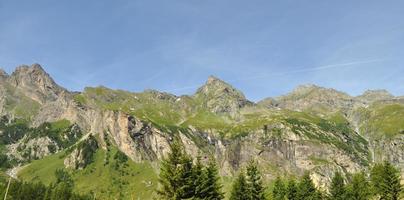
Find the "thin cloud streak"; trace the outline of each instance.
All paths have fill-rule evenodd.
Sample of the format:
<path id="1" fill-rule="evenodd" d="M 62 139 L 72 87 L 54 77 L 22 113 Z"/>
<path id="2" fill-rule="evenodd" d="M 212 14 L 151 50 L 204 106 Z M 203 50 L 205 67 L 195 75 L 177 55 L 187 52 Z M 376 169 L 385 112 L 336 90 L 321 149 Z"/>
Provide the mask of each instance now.
<path id="1" fill-rule="evenodd" d="M 386 59 L 371 59 L 373 60 L 359 61 L 345 63 L 333 64 L 320 66 L 307 68 L 302 68 L 295 70 L 288 71 L 286 72 L 269 74 L 265 74 L 257 76 L 253 76 L 239 79 L 235 79 L 228 81 L 230 82 L 234 82 L 248 80 L 252 80 L 261 78 L 272 77 L 277 77 L 282 76 L 299 73 L 306 72 L 318 71 L 328 69 L 330 69 L 342 67 L 352 67 L 356 65 L 363 64 L 373 63 L 378 62 L 386 61 Z"/>
<path id="2" fill-rule="evenodd" d="M 253 80 L 262 78 L 283 76 L 292 74 L 308 72 L 317 71 L 336 68 L 345 67 L 352 67 L 356 65 L 372 63 L 385 61 L 388 59 L 371 59 L 369 60 L 357 61 L 344 63 L 334 64 L 325 65 L 313 67 L 306 68 L 302 68 L 295 70 L 287 71 L 287 72 L 268 74 L 263 74 L 258 76 L 254 76 L 238 79 L 229 80 L 228 82 L 235 82 L 249 80 Z M 182 87 L 180 88 L 170 89 L 170 91 L 181 91 L 196 88 L 201 86 L 199 85 L 193 85 L 191 86 Z"/>

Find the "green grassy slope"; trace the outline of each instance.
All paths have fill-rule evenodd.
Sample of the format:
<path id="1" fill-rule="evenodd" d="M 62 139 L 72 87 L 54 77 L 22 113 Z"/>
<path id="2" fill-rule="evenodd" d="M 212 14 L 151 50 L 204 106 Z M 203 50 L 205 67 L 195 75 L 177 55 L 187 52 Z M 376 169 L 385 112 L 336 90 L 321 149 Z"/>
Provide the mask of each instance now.
<path id="1" fill-rule="evenodd" d="M 154 192 L 157 185 L 157 175 L 155 171 L 149 163 L 135 163 L 129 160 L 123 162 L 115 159 L 114 156 L 118 151 L 112 148 L 109 152 L 101 149 L 97 151 L 94 158 L 94 162 L 89 165 L 83 170 L 69 170 L 75 182 L 75 191 L 82 193 L 95 192 L 97 197 L 101 199 L 112 199 L 116 198 L 131 199 L 150 199 L 154 196 Z M 64 152 L 62 152 L 33 162 L 18 173 L 20 178 L 27 181 L 40 181 L 46 184 L 49 184 L 55 180 L 54 172 L 58 169 L 63 168 Z"/>
<path id="2" fill-rule="evenodd" d="M 4 87 L 5 95 L 4 94 L 5 100 L 5 108 L 8 112 L 12 113 L 18 118 L 22 118 L 27 120 L 31 120 L 33 116 L 35 116 L 38 112 L 40 108 L 40 104 L 37 102 L 28 97 L 10 85 L 6 83 L 3 83 L 2 87 Z"/>
<path id="3" fill-rule="evenodd" d="M 404 135 L 404 105 L 398 104 L 390 104 L 386 105 L 382 104 L 376 104 L 367 108 L 360 109 L 358 112 L 360 113 L 362 121 L 361 132 L 368 135 L 369 137 L 374 139 L 387 138 L 393 138 L 399 135 Z"/>

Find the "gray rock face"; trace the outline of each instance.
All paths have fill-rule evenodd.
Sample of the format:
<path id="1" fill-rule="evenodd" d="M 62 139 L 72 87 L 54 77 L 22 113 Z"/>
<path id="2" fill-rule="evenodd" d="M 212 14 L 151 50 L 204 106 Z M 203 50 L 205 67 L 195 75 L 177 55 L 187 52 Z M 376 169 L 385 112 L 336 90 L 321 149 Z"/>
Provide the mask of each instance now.
<path id="1" fill-rule="evenodd" d="M 6 73 L 8 72 L 6 72 L 2 69 L 0 69 L 0 82 L 2 82 L 6 80 L 8 80 L 6 79 L 10 76 Z"/>
<path id="2" fill-rule="evenodd" d="M 372 141 L 370 145 L 371 148 L 373 153 L 373 157 L 372 158 L 374 162 L 382 162 L 386 160 L 392 163 L 396 166 L 397 166 L 401 169 L 404 169 L 404 136 L 399 136 L 399 137 L 392 139 L 386 140 Z"/>
<path id="3" fill-rule="evenodd" d="M 43 69 L 39 64 L 34 64 L 30 66 L 23 65 L 17 68 L 11 75 L 8 79 L 8 81 L 11 85 L 24 92 L 24 94 L 28 96 L 36 101 L 41 104 L 43 104 L 48 101 L 53 101 L 57 99 L 60 94 L 67 92 L 66 90 L 57 85 L 54 81 Z"/>
<path id="4" fill-rule="evenodd" d="M 240 109 L 244 107 L 253 105 L 253 103 L 247 100 L 242 92 L 234 88 L 230 85 L 215 77 L 210 76 L 207 81 L 205 85 L 198 89 L 195 95 L 194 94 L 195 98 L 199 99 L 204 102 L 204 106 L 205 106 L 211 111 L 218 114 L 225 113 L 229 113 L 233 115 L 237 113 Z"/>
<path id="5" fill-rule="evenodd" d="M 361 95 L 356 97 L 356 99 L 369 103 L 369 102 L 373 102 L 382 100 L 386 100 L 393 99 L 394 97 L 393 95 L 386 90 L 367 90 Z"/>
<path id="6" fill-rule="evenodd" d="M 264 168 L 263 175 L 268 179 L 275 179 L 279 174 L 302 175 L 305 171 L 310 170 L 316 184 L 322 187 L 328 186 L 334 171 L 337 170 L 352 173 L 365 168 L 355 158 L 351 157 L 344 151 L 331 144 L 321 143 L 312 140 L 297 134 L 287 127 L 283 127 L 282 137 L 275 136 L 270 133 L 265 133 L 265 130 L 259 130 L 248 135 L 235 140 L 226 140 L 209 136 L 210 146 L 219 164 L 219 168 L 222 175 L 231 176 L 246 164 L 249 160 L 254 159 Z M 282 125 L 277 126 L 282 128 Z"/>
<path id="7" fill-rule="evenodd" d="M 7 146 L 8 152 L 8 157 L 21 162 L 23 161 L 40 159 L 46 156 L 51 155 L 56 152 L 60 149 L 56 142 L 51 140 L 49 137 L 39 137 L 41 138 L 36 138 L 28 140 L 24 137 L 20 142 L 13 144 Z"/>
<path id="8" fill-rule="evenodd" d="M 325 88 L 314 85 L 303 85 L 298 87 L 290 93 L 284 96 L 276 98 L 276 100 L 278 103 L 278 107 L 287 109 L 300 111 L 309 110 L 319 111 L 324 110 L 337 110 L 341 109 L 345 110 L 350 108 L 354 106 L 354 101 L 352 97 L 345 93 L 332 89 Z"/>

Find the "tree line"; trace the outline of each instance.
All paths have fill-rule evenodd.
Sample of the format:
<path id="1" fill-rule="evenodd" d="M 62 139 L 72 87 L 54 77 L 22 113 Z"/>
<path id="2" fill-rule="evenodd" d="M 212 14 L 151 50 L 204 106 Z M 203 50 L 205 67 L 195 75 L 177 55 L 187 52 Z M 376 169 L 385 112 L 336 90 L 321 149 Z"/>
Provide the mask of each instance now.
<path id="1" fill-rule="evenodd" d="M 356 173 L 345 177 L 339 172 L 335 172 L 329 187 L 325 189 L 320 189 L 316 187 L 307 171 L 301 178 L 284 178 L 278 177 L 272 182 L 271 187 L 265 186 L 257 162 L 251 160 L 243 170 L 242 168 L 232 183 L 231 190 L 228 195 L 230 200 L 371 200 L 375 199 L 384 200 L 399 200 L 402 190 L 400 172 L 391 163 L 387 162 L 376 164 L 372 167 L 369 174 L 362 172 Z M 186 199 L 199 200 L 203 199 L 210 200 L 223 200 L 225 196 L 215 160 L 211 157 L 206 164 L 202 164 L 201 160 L 198 156 L 195 163 L 191 156 L 186 153 L 180 142 L 176 141 L 171 146 L 172 151 L 162 160 L 159 178 L 159 187 L 157 191 L 159 199 L 174 200 Z"/>
<path id="2" fill-rule="evenodd" d="M 89 200 L 96 199 L 91 195 L 84 195 L 73 192 L 74 182 L 69 173 L 62 169 L 55 171 L 56 181 L 48 186 L 46 186 L 40 182 L 36 182 L 32 183 L 15 180 L 11 181 L 11 183 L 8 189 L 7 200 Z M 0 186 L 0 190 L 1 198 L 4 198 L 7 188 L 8 183 L 4 179 Z"/>
<path id="3" fill-rule="evenodd" d="M 399 200 L 402 193 L 402 189 L 400 173 L 392 164 L 386 161 L 382 163 L 376 164 L 372 167 L 369 174 L 361 172 L 350 175 L 345 179 L 341 173 L 337 171 L 332 178 L 330 185 L 328 188 L 328 192 L 321 191 L 315 188 L 314 185 L 310 179 L 309 173 L 306 173 L 298 182 L 294 179 L 285 180 L 278 177 L 275 181 L 271 193 L 271 199 L 276 200 L 304 200 L 308 199 L 313 200 L 368 200 L 372 199 L 387 200 Z"/>

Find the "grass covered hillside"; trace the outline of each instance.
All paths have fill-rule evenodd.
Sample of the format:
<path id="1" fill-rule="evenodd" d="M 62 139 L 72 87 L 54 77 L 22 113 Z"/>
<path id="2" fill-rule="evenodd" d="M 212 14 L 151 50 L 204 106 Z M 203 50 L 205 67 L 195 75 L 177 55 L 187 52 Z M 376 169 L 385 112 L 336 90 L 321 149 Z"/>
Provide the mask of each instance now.
<path id="1" fill-rule="evenodd" d="M 74 181 L 74 191 L 84 194 L 95 194 L 98 199 L 120 199 L 124 197 L 127 199 L 151 199 L 157 184 L 157 174 L 151 164 L 146 162 L 142 163 L 135 163 L 127 158 L 126 156 L 114 148 L 106 150 L 101 149 L 97 150 L 91 163 L 84 170 L 68 170 Z M 64 164 L 65 152 L 61 152 L 54 155 L 49 156 L 43 159 L 35 161 L 23 168 L 19 174 L 20 178 L 25 181 L 35 182 L 38 181 L 49 184 L 55 181 L 55 175 L 56 170 L 65 168 Z"/>
<path id="2" fill-rule="evenodd" d="M 366 133 L 370 137 L 377 139 L 386 138 L 393 138 L 399 136 L 404 136 L 404 105 L 400 104 L 375 104 L 367 108 L 363 108 L 359 110 L 361 121 L 361 132 Z"/>

